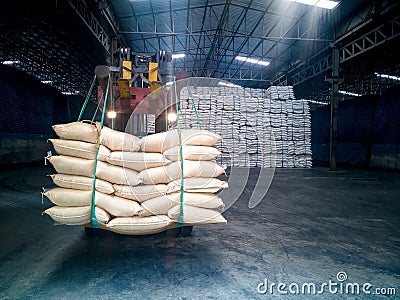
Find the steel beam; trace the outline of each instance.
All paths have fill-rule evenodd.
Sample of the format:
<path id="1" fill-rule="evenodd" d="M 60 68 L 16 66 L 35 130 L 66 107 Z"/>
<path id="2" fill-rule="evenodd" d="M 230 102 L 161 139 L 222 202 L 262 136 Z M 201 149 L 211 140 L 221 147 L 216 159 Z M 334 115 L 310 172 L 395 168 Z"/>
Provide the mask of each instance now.
<path id="1" fill-rule="evenodd" d="M 391 20 L 375 28 L 358 38 L 341 46 L 336 40 L 335 43 L 339 49 L 339 60 L 341 64 L 355 57 L 373 49 L 378 46 L 382 45 L 384 43 L 400 36 L 400 16 L 396 16 Z M 332 53 L 318 60 L 290 76 L 293 87 L 303 82 L 329 70 L 332 69 Z"/>
<path id="2" fill-rule="evenodd" d="M 339 96 L 338 98 L 339 82 L 339 50 L 337 47 L 333 47 L 332 54 L 332 77 L 330 81 L 332 85 L 331 92 L 331 113 L 330 136 L 330 170 L 335 171 L 337 166 L 336 162 L 337 146 L 337 126 L 338 108 L 338 104 Z"/>
<path id="3" fill-rule="evenodd" d="M 78 15 L 87 26 L 109 54 L 113 53 L 112 52 L 111 45 L 111 39 L 110 39 L 101 25 L 94 16 L 83 0 L 69 0 L 70 6 L 75 10 Z"/>
<path id="4" fill-rule="evenodd" d="M 340 62 L 344 62 L 368 51 L 378 46 L 399 36 L 400 34 L 400 16 L 398 16 L 386 23 L 381 25 L 358 38 L 343 46 L 340 50 Z"/>
<path id="5" fill-rule="evenodd" d="M 291 83 L 294 87 L 295 86 L 304 82 L 307 80 L 312 78 L 332 68 L 332 56 L 331 54 L 310 65 L 298 72 L 293 75 L 290 75 Z"/>
<path id="6" fill-rule="evenodd" d="M 215 35 L 212 42 L 209 52 L 206 58 L 206 61 L 204 65 L 206 72 L 203 76 L 211 76 L 218 66 L 215 62 L 218 60 L 221 55 L 221 48 L 224 38 L 224 34 L 226 26 L 228 20 L 229 12 L 230 0 L 228 0 L 225 4 L 222 14 L 219 20 Z"/>

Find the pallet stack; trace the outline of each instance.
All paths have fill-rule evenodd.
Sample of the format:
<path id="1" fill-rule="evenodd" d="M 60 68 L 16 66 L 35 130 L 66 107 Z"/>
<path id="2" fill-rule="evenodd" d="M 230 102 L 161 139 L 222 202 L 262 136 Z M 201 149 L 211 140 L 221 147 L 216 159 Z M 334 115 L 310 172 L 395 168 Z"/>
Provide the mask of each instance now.
<path id="1" fill-rule="evenodd" d="M 82 122 L 74 122 L 52 126 L 59 138 L 51 140 L 57 154 L 46 157 L 56 170 L 51 176 L 56 187 L 43 193 L 55 205 L 44 211 L 58 224 L 92 226 L 94 215 L 97 219 L 99 227 L 116 233 L 138 235 L 156 233 L 178 226 L 189 226 L 212 223 L 226 222 L 219 209 L 223 207 L 223 202 L 215 193 L 227 187 L 227 183 L 216 178 L 224 173 L 224 169 L 214 161 L 221 154 L 214 146 L 221 137 L 207 130 L 181 130 L 181 140 L 177 130 L 148 136 L 142 139 L 130 134 L 116 131 L 106 127 L 99 128 L 99 124 L 89 124 Z M 179 151 L 182 144 L 182 155 Z"/>
<path id="2" fill-rule="evenodd" d="M 274 144 L 271 153 L 264 158 L 264 166 L 287 167 L 291 168 L 296 167 L 312 167 L 311 144 L 311 126 L 309 106 L 307 101 L 303 100 L 295 100 L 294 93 L 292 87 L 283 86 L 281 87 L 271 87 L 266 90 L 266 99 L 263 106 L 264 112 L 268 117 L 264 118 L 265 131 L 270 131 L 269 134 L 274 141 Z"/>
<path id="3" fill-rule="evenodd" d="M 293 88 L 289 86 L 273 87 L 266 90 L 234 87 L 197 87 L 191 86 L 183 89 L 180 94 L 182 114 L 185 118 L 187 127 L 194 127 L 198 126 L 192 103 L 195 103 L 202 128 L 212 129 L 223 137 L 223 142 L 216 145 L 222 153 L 219 162 L 232 166 L 247 167 L 286 167 L 307 168 L 312 166 L 311 147 L 311 127 L 308 101 L 295 99 Z"/>

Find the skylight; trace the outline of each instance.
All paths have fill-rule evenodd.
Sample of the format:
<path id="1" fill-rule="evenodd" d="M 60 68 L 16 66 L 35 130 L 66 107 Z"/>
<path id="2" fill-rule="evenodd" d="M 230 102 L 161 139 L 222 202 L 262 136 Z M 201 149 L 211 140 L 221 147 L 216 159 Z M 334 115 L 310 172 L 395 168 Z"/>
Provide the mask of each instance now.
<path id="1" fill-rule="evenodd" d="M 310 103 L 311 103 L 323 105 L 328 105 L 329 103 L 318 101 L 314 100 L 310 100 L 304 99 L 306 100 L 302 100 Z"/>
<path id="2" fill-rule="evenodd" d="M 21 62 L 17 60 L 16 60 L 5 60 L 7 61 L 3 61 L 2 64 L 6 65 L 17 64 Z"/>
<path id="3" fill-rule="evenodd" d="M 75 90 L 77 91 L 68 91 L 62 92 L 62 94 L 67 95 L 77 95 L 81 92 L 79 91 Z"/>
<path id="4" fill-rule="evenodd" d="M 218 85 L 230 87 L 241 87 L 241 86 L 233 84 L 234 83 L 222 82 L 224 81 L 220 81 L 219 80 Z"/>
<path id="5" fill-rule="evenodd" d="M 180 58 L 184 58 L 185 56 L 185 54 L 183 53 L 179 54 L 172 54 L 172 59 Z"/>
<path id="6" fill-rule="evenodd" d="M 391 75 L 384 74 L 380 74 L 375 72 L 375 75 L 379 77 L 384 78 L 395 80 L 399 80 L 400 82 L 400 77 Z"/>
<path id="7" fill-rule="evenodd" d="M 339 3 L 340 2 L 328 0 L 290 0 L 292 1 L 303 4 L 315 6 L 322 8 L 328 9 L 332 9 L 336 7 Z"/>
<path id="8" fill-rule="evenodd" d="M 352 96 L 357 97 L 361 96 L 363 95 L 351 92 L 341 90 L 337 91 L 341 94 Z"/>
<path id="9" fill-rule="evenodd" d="M 267 61 L 263 61 L 258 59 L 251 58 L 240 56 L 236 56 L 236 58 L 237 60 L 251 63 L 267 66 L 271 63 Z"/>

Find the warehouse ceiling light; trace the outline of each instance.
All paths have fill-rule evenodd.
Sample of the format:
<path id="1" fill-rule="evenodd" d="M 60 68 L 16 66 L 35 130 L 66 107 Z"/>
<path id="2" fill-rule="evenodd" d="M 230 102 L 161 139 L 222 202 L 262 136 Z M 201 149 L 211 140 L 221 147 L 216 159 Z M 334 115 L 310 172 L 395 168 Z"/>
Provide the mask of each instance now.
<path id="1" fill-rule="evenodd" d="M 341 90 L 337 91 L 341 94 L 352 96 L 357 97 L 361 96 L 363 95 L 351 92 Z"/>
<path id="2" fill-rule="evenodd" d="M 71 91 L 73 92 L 70 91 L 68 92 L 62 92 L 62 94 L 67 95 L 77 95 L 81 92 L 79 91 Z"/>
<path id="3" fill-rule="evenodd" d="M 329 103 L 319 101 L 313 100 L 306 100 L 308 99 L 304 100 L 305 101 L 311 103 L 323 105 L 328 105 Z"/>
<path id="4" fill-rule="evenodd" d="M 395 80 L 399 80 L 400 82 L 400 77 L 386 74 L 380 74 L 376 72 L 374 74 L 379 77 L 384 78 Z"/>
<path id="5" fill-rule="evenodd" d="M 180 54 L 172 54 L 172 59 L 180 58 L 184 58 L 185 56 L 186 55 L 182 53 Z"/>
<path id="6" fill-rule="evenodd" d="M 236 59 L 240 61 L 243 61 L 256 64 L 267 66 L 271 63 L 267 61 L 261 61 L 263 60 L 256 59 L 240 56 L 236 56 Z"/>
<path id="7" fill-rule="evenodd" d="M 315 6 L 322 8 L 328 9 L 332 9 L 336 7 L 339 3 L 339 2 L 328 0 L 290 0 L 292 1 L 303 4 Z"/>

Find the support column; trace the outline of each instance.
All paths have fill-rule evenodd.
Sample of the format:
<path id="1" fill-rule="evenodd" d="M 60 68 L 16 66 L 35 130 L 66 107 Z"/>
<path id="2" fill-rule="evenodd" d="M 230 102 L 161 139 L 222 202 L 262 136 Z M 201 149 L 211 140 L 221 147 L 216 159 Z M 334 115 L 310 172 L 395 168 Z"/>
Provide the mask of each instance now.
<path id="1" fill-rule="evenodd" d="M 336 152 L 337 142 L 337 127 L 338 105 L 339 75 L 339 48 L 334 46 L 333 48 L 332 65 L 332 78 L 331 82 L 332 86 L 331 91 L 331 112 L 330 135 L 330 170 L 336 170 L 336 156 L 337 150 Z"/>

